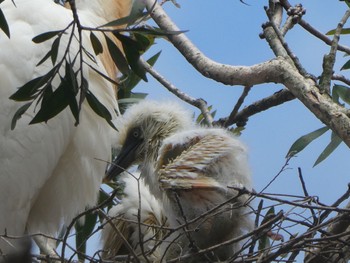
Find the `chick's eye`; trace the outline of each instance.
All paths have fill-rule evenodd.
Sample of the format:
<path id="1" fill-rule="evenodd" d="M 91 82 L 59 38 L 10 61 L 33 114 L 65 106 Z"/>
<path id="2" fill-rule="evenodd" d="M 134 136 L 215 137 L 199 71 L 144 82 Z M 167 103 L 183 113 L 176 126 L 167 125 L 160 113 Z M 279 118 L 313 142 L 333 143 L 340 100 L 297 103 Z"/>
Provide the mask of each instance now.
<path id="1" fill-rule="evenodd" d="M 135 138 L 139 138 L 140 136 L 140 130 L 137 128 L 135 128 L 132 133 L 133 137 Z"/>

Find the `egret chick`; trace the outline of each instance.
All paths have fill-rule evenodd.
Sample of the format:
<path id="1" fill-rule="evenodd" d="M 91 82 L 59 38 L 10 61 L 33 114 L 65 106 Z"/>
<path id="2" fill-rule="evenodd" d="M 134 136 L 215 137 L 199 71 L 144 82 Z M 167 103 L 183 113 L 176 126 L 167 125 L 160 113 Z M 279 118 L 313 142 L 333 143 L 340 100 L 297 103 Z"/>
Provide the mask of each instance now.
<path id="1" fill-rule="evenodd" d="M 195 229 L 196 231 L 188 232 L 188 238 L 181 247 L 185 248 L 189 245 L 197 250 L 220 244 L 230 239 L 237 237 L 250 228 L 250 220 L 247 214 L 246 202 L 249 196 L 243 195 L 238 195 L 238 191 L 227 187 L 230 186 L 251 189 L 251 178 L 247 158 L 247 150 L 240 140 L 225 130 L 214 128 L 197 128 L 173 134 L 164 140 L 158 154 L 154 169 L 151 162 L 145 162 L 145 176 L 155 176 L 158 180 L 160 193 L 165 193 L 169 203 L 168 214 L 169 222 L 172 227 L 181 224 L 186 224 L 186 229 Z M 232 244 L 228 246 L 222 246 L 207 255 L 214 260 L 226 260 L 239 249 L 239 244 Z M 186 223 L 197 218 L 200 218 L 192 223 Z"/>
<path id="2" fill-rule="evenodd" d="M 144 182 L 144 178 L 138 178 L 139 174 L 129 175 L 125 173 L 119 181 L 125 183 L 124 196 L 120 203 L 116 205 L 109 210 L 108 214 L 111 219 L 106 222 L 102 232 L 103 255 L 101 256 L 106 260 L 111 260 L 119 255 L 136 255 L 141 262 L 160 262 L 164 253 L 160 244 L 166 231 L 161 229 L 168 226 L 167 219 L 163 210 L 162 202 L 154 197 L 150 192 L 149 187 Z M 128 246 L 124 243 L 128 241 Z M 133 250 L 132 254 L 129 249 Z"/>
<path id="3" fill-rule="evenodd" d="M 246 202 L 248 197 L 244 195 L 239 195 L 238 191 L 228 188 L 229 186 L 251 188 L 251 178 L 247 158 L 247 152 L 246 148 L 239 139 L 223 129 L 205 128 L 197 128 L 187 120 L 185 124 L 181 124 L 188 114 L 176 119 L 172 113 L 175 108 L 169 114 L 169 105 L 160 107 L 156 104 L 151 103 L 152 107 L 147 106 L 150 102 L 144 101 L 143 103 L 133 106 L 124 116 L 124 131 L 120 142 L 123 146 L 108 175 L 113 176 L 134 163 L 141 163 L 141 172 L 155 197 L 162 201 L 167 216 L 171 227 L 175 227 L 188 221 L 201 217 L 201 218 L 186 226 L 196 230 L 180 240 L 180 250 L 177 246 L 172 246 L 166 258 L 172 258 L 184 253 L 189 245 L 196 249 L 204 249 L 236 237 L 251 226 L 247 213 Z M 237 251 L 239 244 L 217 248 L 213 254 L 206 255 L 214 260 L 225 260 Z"/>
<path id="4" fill-rule="evenodd" d="M 135 104 L 128 108 L 121 119 L 119 119 L 118 130 L 120 131 L 117 145 L 122 146 L 120 152 L 113 162 L 106 174 L 107 181 L 116 176 L 134 164 L 140 164 L 146 159 L 155 159 L 157 156 L 157 152 L 163 140 L 173 134 L 179 131 L 189 129 L 193 126 L 192 116 L 190 112 L 186 110 L 179 104 L 172 102 L 160 102 L 144 100 L 139 103 Z"/>

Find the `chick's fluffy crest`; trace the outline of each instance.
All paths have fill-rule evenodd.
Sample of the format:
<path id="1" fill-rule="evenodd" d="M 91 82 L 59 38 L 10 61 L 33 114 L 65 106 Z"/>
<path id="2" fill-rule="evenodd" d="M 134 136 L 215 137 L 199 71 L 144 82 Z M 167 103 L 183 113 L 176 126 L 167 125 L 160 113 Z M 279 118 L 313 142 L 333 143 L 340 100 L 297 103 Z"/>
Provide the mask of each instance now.
<path id="1" fill-rule="evenodd" d="M 121 117 L 117 123 L 117 127 L 119 131 L 119 138 L 117 148 L 121 147 L 124 143 L 126 139 L 128 131 L 133 127 L 140 126 L 145 126 L 145 123 L 151 119 L 152 119 L 161 123 L 167 123 L 164 128 L 176 128 L 178 131 L 187 127 L 191 127 L 193 122 L 192 117 L 192 113 L 181 105 L 173 101 L 168 101 L 160 102 L 149 100 L 144 100 L 140 102 L 129 107 L 125 112 L 122 119 Z M 142 127 L 146 129 L 145 132 L 147 132 L 147 127 Z"/>

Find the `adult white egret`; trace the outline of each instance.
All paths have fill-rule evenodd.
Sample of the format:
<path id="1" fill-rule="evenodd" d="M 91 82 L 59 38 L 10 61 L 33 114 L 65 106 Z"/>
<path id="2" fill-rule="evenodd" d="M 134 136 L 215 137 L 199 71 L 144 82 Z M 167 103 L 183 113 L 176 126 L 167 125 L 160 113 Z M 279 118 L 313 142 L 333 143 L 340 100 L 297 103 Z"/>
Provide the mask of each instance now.
<path id="1" fill-rule="evenodd" d="M 0 7 L 10 27 L 10 38 L 0 31 L 0 164 L 0 249 L 4 254 L 14 241 L 7 236 L 21 236 L 26 232 L 30 234 L 37 233 L 54 234 L 64 222 L 68 223 L 75 215 L 86 207 L 95 204 L 99 187 L 105 170 L 105 164 L 97 159 L 109 160 L 112 141 L 116 139 L 116 133 L 105 120 L 101 118 L 84 102 L 80 114 L 80 124 L 75 128 L 73 116 L 68 108 L 46 123 L 27 125 L 38 111 L 34 103 L 17 123 L 15 129 L 11 131 L 11 120 L 17 110 L 22 104 L 8 99 L 16 90 L 30 80 L 47 73 L 52 67 L 51 61 L 47 60 L 39 66 L 35 66 L 51 49 L 53 38 L 40 44 L 33 43 L 32 38 L 44 32 L 62 30 L 73 21 L 72 11 L 49 0 L 20 0 L 12 1 L 1 1 Z M 129 14 L 131 0 L 75 0 L 81 25 L 93 28 Z M 83 74 L 89 84 L 89 89 L 108 110 L 115 120 L 119 108 L 115 96 L 115 86 L 84 64 Z M 105 47 L 103 54 L 96 58 L 95 68 L 114 79 L 117 71 Z M 57 57 L 58 62 L 63 56 L 71 34 L 62 34 L 60 41 L 60 46 Z M 89 36 L 90 32 L 82 31 L 82 44 L 89 54 L 94 53 Z M 80 44 L 73 36 L 68 56 L 72 61 L 75 57 Z M 106 43 L 102 34 L 95 33 L 102 43 Z M 53 86 L 57 87 L 59 76 L 53 82 Z M 85 61 L 89 61 L 86 55 Z"/>
<path id="2" fill-rule="evenodd" d="M 189 114 L 185 114 L 182 118 L 174 118 L 174 112 L 183 112 L 181 107 L 173 108 L 170 114 L 162 104 L 157 107 L 151 103 L 154 108 L 149 107 L 147 101 L 131 107 L 126 113 L 124 119 L 124 135 L 119 137 L 122 149 L 108 173 L 108 177 L 114 176 L 133 163 L 141 163 L 140 170 L 155 197 L 162 200 L 171 228 L 183 223 L 188 228 L 196 228 L 188 235 L 184 235 L 176 244 L 171 246 L 167 258 L 174 258 L 187 251 L 188 246 L 197 249 L 204 249 L 221 243 L 240 235 L 245 228 L 249 227 L 249 219 L 247 218 L 245 204 L 247 197 L 238 195 L 238 191 L 228 188 L 228 186 L 245 187 L 251 189 L 251 182 L 247 159 L 246 147 L 235 137 L 223 129 L 203 128 L 196 127 L 187 121 L 182 123 Z M 233 255 L 235 249 L 233 244 L 216 249 L 214 255 L 210 253 L 205 256 L 214 259 L 224 260 Z M 186 223 L 197 218 L 200 219 L 189 224 Z"/>
<path id="3" fill-rule="evenodd" d="M 154 197 L 151 193 L 148 186 L 144 184 L 144 179 L 140 177 L 140 173 L 133 173 L 133 175 L 129 174 L 125 174 L 117 181 L 125 184 L 124 191 L 124 196 L 120 203 L 111 208 L 108 213 L 110 219 L 106 221 L 102 232 L 103 254 L 103 259 L 113 260 L 117 255 L 130 255 L 138 257 L 143 262 L 160 262 L 164 253 L 163 248 L 160 244 L 164 237 L 165 231 L 161 229 L 168 226 L 167 218 L 164 213 L 162 202 Z"/>

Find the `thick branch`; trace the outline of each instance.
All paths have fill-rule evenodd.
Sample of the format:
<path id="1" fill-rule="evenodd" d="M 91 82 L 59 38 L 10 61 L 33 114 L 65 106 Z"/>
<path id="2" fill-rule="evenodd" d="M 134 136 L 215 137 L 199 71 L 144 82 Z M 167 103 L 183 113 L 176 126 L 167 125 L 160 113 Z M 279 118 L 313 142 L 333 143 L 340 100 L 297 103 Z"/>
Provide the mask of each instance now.
<path id="1" fill-rule="evenodd" d="M 271 47 L 277 56 L 284 56 L 266 62 L 248 67 L 227 65 L 218 63 L 208 58 L 196 47 L 189 40 L 184 34 L 174 35 L 169 36 L 169 40 L 198 71 L 205 76 L 228 85 L 237 85 L 252 86 L 257 84 L 273 82 L 283 84 L 319 119 L 329 127 L 350 147 L 350 112 L 344 108 L 334 103 L 327 94 L 321 94 L 315 82 L 311 79 L 302 76 L 291 61 L 288 55 L 271 26 L 267 26 L 264 30 L 265 36 Z M 146 0 L 146 6 L 155 22 L 164 30 L 169 31 L 178 31 L 178 28 L 170 19 L 159 4 L 153 0 Z"/>
<path id="2" fill-rule="evenodd" d="M 214 122 L 214 124 L 222 126 L 227 126 L 227 127 L 239 122 L 246 122 L 247 119 L 252 116 L 256 114 L 264 111 L 271 108 L 282 104 L 291 100 L 295 99 L 295 97 L 289 90 L 285 89 L 283 89 L 267 97 L 257 101 L 238 112 L 233 118 L 228 118 L 230 117 L 220 119 L 216 122 Z"/>

